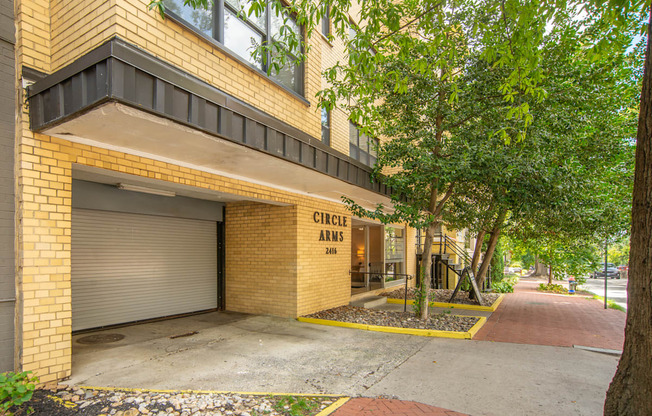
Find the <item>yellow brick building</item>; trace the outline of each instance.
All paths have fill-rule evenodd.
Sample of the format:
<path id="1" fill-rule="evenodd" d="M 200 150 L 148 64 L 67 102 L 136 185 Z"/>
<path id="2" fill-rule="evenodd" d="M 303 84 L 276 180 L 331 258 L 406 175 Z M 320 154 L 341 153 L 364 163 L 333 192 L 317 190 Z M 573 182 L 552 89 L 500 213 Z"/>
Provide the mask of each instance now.
<path id="1" fill-rule="evenodd" d="M 316 35 L 310 41 L 311 51 L 305 63 L 268 76 L 263 64 L 247 54 L 247 43 L 272 36 L 278 24 L 273 18 L 243 20 L 235 16 L 235 0 L 218 1 L 212 10 L 192 13 L 178 0 L 167 1 L 170 12 L 166 20 L 147 8 L 148 0 L 73 1 L 15 0 L 12 7 L 15 26 L 13 89 L 16 93 L 13 171 L 15 262 L 11 276 L 12 327 L 0 326 L 13 351 L 11 366 L 5 356 L 1 369 L 33 370 L 43 382 L 66 378 L 72 373 L 72 332 L 207 310 L 223 310 L 293 317 L 349 303 L 353 285 L 364 291 L 379 283 L 368 280 L 369 273 L 415 274 L 415 231 L 399 223 L 388 227 L 351 216 L 340 200 L 345 195 L 368 207 L 388 202 L 391 190 L 369 180 L 371 152 L 361 144 L 350 144 L 351 127 L 346 114 L 335 108 L 324 127 L 315 95 L 323 86 L 320 72 L 342 56 L 343 46 Z"/>

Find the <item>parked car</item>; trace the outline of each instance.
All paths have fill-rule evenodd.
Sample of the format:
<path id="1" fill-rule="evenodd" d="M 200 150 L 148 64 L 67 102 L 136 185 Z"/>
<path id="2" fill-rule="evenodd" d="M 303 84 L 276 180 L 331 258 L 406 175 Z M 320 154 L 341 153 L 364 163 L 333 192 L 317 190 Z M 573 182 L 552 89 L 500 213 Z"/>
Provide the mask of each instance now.
<path id="1" fill-rule="evenodd" d="M 628 272 L 628 265 L 621 265 L 616 267 L 620 271 L 622 271 L 626 273 Z"/>
<path id="2" fill-rule="evenodd" d="M 620 279 L 620 275 L 619 271 L 613 263 L 607 263 L 607 277 L 612 278 Z M 603 262 L 598 270 L 594 271 L 590 278 L 605 278 L 605 266 Z"/>

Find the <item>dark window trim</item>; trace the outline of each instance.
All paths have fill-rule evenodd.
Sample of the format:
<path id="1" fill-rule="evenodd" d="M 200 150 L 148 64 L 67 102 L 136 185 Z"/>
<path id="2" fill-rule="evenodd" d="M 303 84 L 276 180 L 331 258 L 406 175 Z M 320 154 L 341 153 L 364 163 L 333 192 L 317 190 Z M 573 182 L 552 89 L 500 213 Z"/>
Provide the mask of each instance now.
<path id="1" fill-rule="evenodd" d="M 330 19 L 330 7 L 327 7 L 324 16 L 322 16 L 321 25 L 321 34 L 325 36 L 327 39 L 331 32 L 330 27 L 331 24 Z"/>
<path id="2" fill-rule="evenodd" d="M 357 156 L 353 157 L 349 153 L 349 157 L 368 167 L 373 167 L 377 160 L 377 153 L 374 157 L 371 153 L 372 148 L 368 145 L 367 149 L 363 149 L 360 145 L 360 139 L 361 131 L 359 125 L 349 120 L 349 125 L 356 127 L 356 142 L 355 144 L 351 142 L 351 138 L 350 127 L 349 128 L 349 147 L 354 146 L 357 150 L 356 152 Z M 368 164 L 362 161 L 360 157 L 362 151 L 365 153 L 369 159 L 373 157 L 375 162 L 372 164 Z M 368 141 L 372 141 L 379 145 L 379 141 L 376 137 L 371 137 L 365 134 Z"/>
<path id="3" fill-rule="evenodd" d="M 305 62 L 302 62 L 297 69 L 297 76 L 300 81 L 299 92 L 289 88 L 276 80 L 263 69 L 257 67 L 231 49 L 224 45 L 224 39 L 223 24 L 218 24 L 218 19 L 224 20 L 224 8 L 225 10 L 224 0 L 216 0 L 214 7 L 214 18 L 213 31 L 214 37 L 208 36 L 193 25 L 172 11 L 166 10 L 166 17 L 179 24 L 197 36 L 208 42 L 213 46 L 245 66 L 261 75 L 266 79 L 294 96 L 310 107 L 311 103 L 305 97 Z M 271 18 L 268 5 L 268 11 L 267 15 L 268 25 Z M 250 28 L 254 26 L 243 20 Z M 301 35 L 304 35 L 302 26 L 300 27 Z M 257 33 L 261 31 L 256 28 Z"/>
<path id="4" fill-rule="evenodd" d="M 322 136 L 321 135 L 322 143 L 323 143 L 328 146 L 331 146 L 331 130 L 332 124 L 331 111 L 326 110 L 327 116 L 327 123 L 325 126 L 322 122 L 321 126 Z M 328 131 L 327 132 L 327 140 L 324 140 L 324 130 Z M 324 111 L 324 109 L 321 110 Z"/>

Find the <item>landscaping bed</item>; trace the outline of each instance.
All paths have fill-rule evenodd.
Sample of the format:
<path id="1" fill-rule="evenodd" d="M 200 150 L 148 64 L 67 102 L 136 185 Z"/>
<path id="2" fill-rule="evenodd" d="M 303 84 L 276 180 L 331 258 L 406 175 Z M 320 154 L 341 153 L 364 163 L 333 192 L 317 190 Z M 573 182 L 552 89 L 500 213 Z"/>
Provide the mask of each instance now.
<path id="1" fill-rule="evenodd" d="M 137 415 L 160 416 L 187 416 L 191 415 L 214 416 L 236 416 L 273 415 L 294 416 L 315 415 L 336 401 L 338 397 L 320 397 L 272 396 L 225 393 L 198 393 L 176 392 L 169 393 L 141 391 L 97 390 L 74 388 L 62 386 L 55 390 L 40 389 L 35 391 L 31 400 L 20 407 L 10 409 L 17 415 L 29 415 L 58 416 L 81 415 L 133 416 Z"/>
<path id="2" fill-rule="evenodd" d="M 483 293 L 482 296 L 484 301 L 484 305 L 480 305 L 474 298 L 469 298 L 469 292 L 459 291 L 452 303 L 460 304 L 486 306 L 490 306 L 500 297 L 501 293 Z M 449 303 L 454 290 L 448 289 L 431 289 L 429 293 L 429 300 L 432 302 Z M 397 289 L 383 292 L 380 296 L 385 296 L 394 299 L 404 299 L 405 289 L 403 288 L 399 288 Z M 417 289 L 415 288 L 408 288 L 407 300 L 414 300 Z"/>
<path id="3" fill-rule="evenodd" d="M 418 329 L 446 331 L 461 332 L 468 332 L 478 321 L 479 317 L 465 317 L 452 315 L 444 313 L 440 314 L 432 314 L 427 321 L 423 321 L 415 317 L 414 313 L 376 310 L 368 309 L 360 307 L 348 306 L 342 306 L 304 316 L 307 318 L 313 318 L 350 323 L 388 327 Z"/>

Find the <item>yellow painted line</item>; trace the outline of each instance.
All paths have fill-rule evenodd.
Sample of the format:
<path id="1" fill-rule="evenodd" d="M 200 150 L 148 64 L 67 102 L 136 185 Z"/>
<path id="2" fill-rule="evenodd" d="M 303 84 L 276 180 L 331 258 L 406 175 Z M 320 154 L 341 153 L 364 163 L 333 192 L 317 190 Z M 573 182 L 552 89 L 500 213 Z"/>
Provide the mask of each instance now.
<path id="1" fill-rule="evenodd" d="M 432 307 L 437 307 L 451 309 L 459 309 L 480 311 L 493 312 L 495 311 L 505 297 L 505 294 L 501 294 L 491 306 L 468 305 L 464 304 L 459 304 L 439 302 L 431 302 L 428 304 Z M 388 298 L 386 303 L 399 304 L 403 304 L 405 301 L 402 299 L 394 299 Z M 407 300 L 407 304 L 412 305 L 414 304 L 414 300 Z"/>
<path id="2" fill-rule="evenodd" d="M 404 334 L 411 335 L 431 337 L 451 338 L 456 339 L 471 339 L 473 335 L 469 332 L 460 332 L 422 329 L 404 328 L 371 325 L 351 323 L 329 320 L 310 318 L 299 317 L 297 320 L 303 322 L 323 325 L 341 327 L 365 330 L 380 332 Z"/>
<path id="3" fill-rule="evenodd" d="M 264 396 L 283 396 L 306 397 L 317 397 L 342 398 L 342 395 L 334 394 L 317 394 L 295 393 L 267 392 L 248 392 L 226 391 L 200 390 L 159 389 L 132 388 L 110 387 L 84 386 L 76 386 L 70 386 L 78 389 L 108 391 L 144 392 L 157 393 L 204 394 L 228 394 L 241 395 Z"/>
<path id="4" fill-rule="evenodd" d="M 314 416 L 327 416 L 333 413 L 351 399 L 349 398 L 351 397 L 344 397 L 337 400 L 337 401 L 321 411 L 316 415 Z"/>

